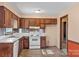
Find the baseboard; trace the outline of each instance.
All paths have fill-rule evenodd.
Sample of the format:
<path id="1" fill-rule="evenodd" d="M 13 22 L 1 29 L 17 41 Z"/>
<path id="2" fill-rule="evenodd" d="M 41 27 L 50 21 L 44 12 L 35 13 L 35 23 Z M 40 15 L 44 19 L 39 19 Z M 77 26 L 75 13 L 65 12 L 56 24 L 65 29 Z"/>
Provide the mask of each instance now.
<path id="1" fill-rule="evenodd" d="M 55 46 L 46 46 L 46 48 L 53 47 L 57 47 Z"/>

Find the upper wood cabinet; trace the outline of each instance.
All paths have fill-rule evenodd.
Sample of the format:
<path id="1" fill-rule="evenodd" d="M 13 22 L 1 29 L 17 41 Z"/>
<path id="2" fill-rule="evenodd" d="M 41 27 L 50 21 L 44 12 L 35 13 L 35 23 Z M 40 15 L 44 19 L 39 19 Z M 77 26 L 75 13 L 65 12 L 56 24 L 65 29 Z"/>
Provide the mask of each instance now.
<path id="1" fill-rule="evenodd" d="M 10 19 L 11 15 L 10 11 L 6 8 L 4 8 L 5 13 L 5 17 L 4 24 L 5 22 L 4 26 L 7 27 L 11 27 L 12 26 L 11 21 L 11 17 Z"/>
<path id="2" fill-rule="evenodd" d="M 30 18 L 29 20 L 30 26 L 36 26 L 35 19 Z"/>
<path id="3" fill-rule="evenodd" d="M 6 8 L 2 6 L 0 6 L 0 27 L 11 27 L 12 26 L 11 21 L 11 12 Z"/>
<path id="4" fill-rule="evenodd" d="M 53 25 L 57 24 L 57 19 L 51 18 L 46 18 L 45 20 L 45 24 L 47 25 L 50 24 L 48 25 L 53 24 L 55 24 Z"/>
<path id="5" fill-rule="evenodd" d="M 22 18 L 20 18 L 20 28 L 25 28 L 25 20 Z"/>
<path id="6" fill-rule="evenodd" d="M 0 27 L 3 28 L 1 27 L 9 28 L 13 28 L 13 22 L 12 24 L 13 20 L 17 20 L 18 22 L 18 18 L 20 17 L 18 17 L 14 14 L 8 9 L 3 6 L 0 6 Z"/>
<path id="7" fill-rule="evenodd" d="M 12 14 L 12 28 L 19 28 L 19 20 L 20 18 L 14 14 Z"/>
<path id="8" fill-rule="evenodd" d="M 35 22 L 35 26 L 40 26 L 40 19 L 36 19 Z"/>
<path id="9" fill-rule="evenodd" d="M 45 20 L 44 19 L 40 19 L 40 28 L 44 28 L 43 29 L 45 28 Z"/>
<path id="10" fill-rule="evenodd" d="M 20 18 L 20 28 L 29 28 L 29 20 L 25 18 Z"/>
<path id="11" fill-rule="evenodd" d="M 25 28 L 29 28 L 29 20 L 27 19 L 25 19 Z"/>
<path id="12" fill-rule="evenodd" d="M 40 21 L 41 24 L 45 24 L 45 19 L 41 18 Z"/>
<path id="13" fill-rule="evenodd" d="M 29 20 L 30 26 L 40 26 L 40 19 L 38 18 L 29 18 L 30 22 Z"/>
<path id="14" fill-rule="evenodd" d="M 43 29 L 45 29 L 45 26 L 48 25 L 53 25 L 57 24 L 57 19 L 53 18 L 21 18 L 20 21 L 20 27 L 23 28 L 29 28 L 29 26 L 38 26 Z"/>

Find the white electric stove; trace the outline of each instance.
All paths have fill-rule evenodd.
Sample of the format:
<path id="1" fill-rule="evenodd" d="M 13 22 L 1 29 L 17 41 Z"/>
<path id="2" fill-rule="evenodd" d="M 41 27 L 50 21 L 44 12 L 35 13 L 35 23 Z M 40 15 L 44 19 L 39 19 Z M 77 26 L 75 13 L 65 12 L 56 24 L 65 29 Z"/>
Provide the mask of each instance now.
<path id="1" fill-rule="evenodd" d="M 39 29 L 34 29 L 36 30 L 32 30 L 30 31 L 29 42 L 29 48 L 32 49 L 39 49 L 40 47 L 40 34 Z"/>

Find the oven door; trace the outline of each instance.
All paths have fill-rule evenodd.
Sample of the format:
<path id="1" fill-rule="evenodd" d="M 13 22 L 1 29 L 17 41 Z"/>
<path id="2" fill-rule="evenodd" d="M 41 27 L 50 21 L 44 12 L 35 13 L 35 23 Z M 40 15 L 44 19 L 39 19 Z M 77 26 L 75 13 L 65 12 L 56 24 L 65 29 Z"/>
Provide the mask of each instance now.
<path id="1" fill-rule="evenodd" d="M 31 46 L 32 45 L 40 45 L 40 39 L 36 38 L 31 38 L 29 42 Z"/>

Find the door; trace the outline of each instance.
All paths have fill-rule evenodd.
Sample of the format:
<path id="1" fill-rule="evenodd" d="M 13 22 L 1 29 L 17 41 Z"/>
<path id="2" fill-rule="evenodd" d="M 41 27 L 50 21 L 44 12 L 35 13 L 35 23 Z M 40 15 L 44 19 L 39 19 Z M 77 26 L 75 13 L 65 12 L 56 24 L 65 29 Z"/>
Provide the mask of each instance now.
<path id="1" fill-rule="evenodd" d="M 67 46 L 68 34 L 68 15 L 61 17 L 60 20 L 60 49 L 63 50 L 67 52 Z"/>

